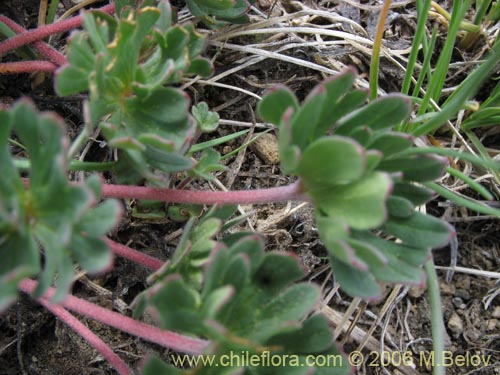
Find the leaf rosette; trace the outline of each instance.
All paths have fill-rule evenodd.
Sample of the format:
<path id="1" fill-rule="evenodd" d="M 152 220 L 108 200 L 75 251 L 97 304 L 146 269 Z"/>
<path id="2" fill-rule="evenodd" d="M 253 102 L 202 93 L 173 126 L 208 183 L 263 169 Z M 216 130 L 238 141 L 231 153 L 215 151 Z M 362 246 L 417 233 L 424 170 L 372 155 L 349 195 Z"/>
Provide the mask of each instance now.
<path id="1" fill-rule="evenodd" d="M 356 75 L 351 69 L 343 73 L 317 86 L 300 106 L 293 92 L 283 86 L 274 87 L 259 103 L 258 112 L 263 119 L 278 126 L 280 156 L 284 172 L 298 176 L 305 192 L 309 195 L 316 209 L 316 218 L 319 235 L 329 252 L 332 268 L 344 291 L 351 295 L 369 299 L 379 299 L 381 290 L 377 282 L 397 282 L 421 285 L 425 282 L 422 265 L 430 256 L 430 249 L 445 245 L 455 231 L 445 222 L 417 211 L 416 206 L 426 203 L 432 196 L 432 192 L 418 184 L 440 178 L 446 166 L 446 159 L 430 155 L 408 155 L 404 153 L 413 147 L 412 136 L 392 131 L 394 127 L 407 119 L 410 113 L 410 102 L 404 96 L 395 94 L 382 97 L 366 104 L 368 92 L 353 88 Z M 377 230 L 384 235 L 375 236 L 373 230 Z"/>
<path id="2" fill-rule="evenodd" d="M 17 297 L 17 284 L 22 278 L 38 276 L 39 283 L 35 294 L 40 295 L 56 280 L 57 291 L 54 297 L 54 301 L 61 301 L 67 294 L 74 276 L 74 263 L 78 263 L 84 270 L 91 272 L 101 271 L 110 266 L 113 256 L 101 239 L 117 222 L 120 211 L 117 201 L 109 200 L 96 206 L 100 195 L 100 182 L 95 178 L 89 178 L 81 185 L 70 184 L 67 177 L 66 160 L 68 142 L 59 119 L 51 114 L 39 115 L 28 101 L 24 100 L 14 105 L 10 110 L 0 112 L 0 160 L 3 176 L 0 180 L 0 253 L 2 257 L 0 264 L 0 309 L 4 308 Z M 31 160 L 26 187 L 14 164 L 9 147 L 9 139 L 14 135 Z"/>
<path id="3" fill-rule="evenodd" d="M 144 1 L 138 9 L 121 4 L 118 9 L 120 19 L 96 12 L 84 14 L 84 32 L 77 32 L 71 36 L 68 47 L 68 64 L 57 71 L 56 88 L 59 95 L 65 96 L 88 91 L 91 123 L 99 125 L 110 146 L 122 150 L 116 171 L 118 180 L 125 183 L 135 183 L 144 178 L 154 185 L 165 186 L 169 174 L 193 168 L 194 164 L 186 155 L 196 128 L 196 122 L 189 114 L 190 101 L 186 94 L 180 90 L 164 85 L 178 83 L 186 75 L 208 76 L 213 72 L 211 63 L 200 56 L 206 40 L 191 24 L 181 26 L 172 24 L 172 12 L 169 3 L 163 0 L 155 8 L 150 1 Z"/>
<path id="4" fill-rule="evenodd" d="M 345 356 L 335 347 L 326 318 L 319 314 L 310 315 L 321 296 L 319 288 L 311 283 L 297 283 L 304 275 L 297 258 L 292 254 L 286 253 L 264 252 L 262 239 L 254 235 L 234 240 L 228 237 L 228 245 L 213 242 L 201 284 L 189 282 L 179 264 L 168 267 L 181 272 L 167 274 L 142 295 L 142 300 L 136 313 L 141 313 L 146 306 L 151 316 L 156 317 L 162 328 L 193 334 L 211 339 L 213 344 L 204 353 L 222 365 L 207 366 L 201 364 L 188 370 L 182 370 L 163 363 L 157 358 L 151 359 L 143 369 L 143 374 L 227 374 L 231 373 L 254 374 L 308 374 L 312 371 L 317 374 L 350 374 L 351 369 Z M 310 357 L 336 358 L 328 366 L 316 367 Z M 179 262 L 191 264 L 193 258 L 184 252 Z M 240 358 L 230 362 L 222 360 L 228 357 L 229 353 Z M 269 365 L 267 357 L 272 358 L 274 364 L 279 360 L 279 365 Z M 251 362 L 244 359 L 253 358 Z"/>

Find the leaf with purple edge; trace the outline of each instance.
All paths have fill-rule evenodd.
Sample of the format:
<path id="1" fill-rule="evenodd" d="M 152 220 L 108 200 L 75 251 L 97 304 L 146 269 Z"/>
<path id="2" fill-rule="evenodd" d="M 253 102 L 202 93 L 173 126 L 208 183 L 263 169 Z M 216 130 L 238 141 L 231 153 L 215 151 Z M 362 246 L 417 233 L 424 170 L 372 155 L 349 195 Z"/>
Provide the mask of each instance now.
<path id="1" fill-rule="evenodd" d="M 260 117 L 265 121 L 276 125 L 280 124 L 283 116 L 288 109 L 288 108 L 292 108 L 295 112 L 299 107 L 297 99 L 290 89 L 280 85 L 269 90 L 266 94 L 259 102 L 257 106 L 257 110 Z"/>
<path id="2" fill-rule="evenodd" d="M 350 227 L 357 229 L 372 229 L 377 227 L 383 223 L 387 217 L 387 212 L 385 204 L 392 186 L 391 178 L 387 174 L 378 172 L 373 172 L 358 180 L 349 184 L 326 187 L 322 187 L 318 189 L 311 189 L 309 192 L 316 206 L 329 216 L 337 217 L 346 221 Z"/>
<path id="3" fill-rule="evenodd" d="M 402 240 L 404 244 L 411 246 L 420 247 L 438 248 L 446 245 L 456 233 L 449 224 L 442 220 L 419 212 L 415 212 L 412 216 L 405 218 L 390 217 L 382 227 L 382 230 Z"/>
<path id="4" fill-rule="evenodd" d="M 332 137 L 322 137 L 310 144 L 303 153 L 296 172 L 301 178 L 305 186 L 310 189 L 318 189 L 322 187 L 344 184 L 351 181 L 359 179 L 363 174 L 365 170 L 365 157 L 363 148 L 358 144 L 350 139 L 345 137 L 334 136 Z"/>
<path id="5" fill-rule="evenodd" d="M 381 289 L 374 277 L 370 272 L 362 271 L 334 258 L 330 258 L 331 267 L 337 281 L 346 293 L 353 297 L 359 297 L 368 300 L 378 300 L 381 296 Z"/>
<path id="6" fill-rule="evenodd" d="M 408 118 L 410 114 L 410 102 L 405 96 L 394 94 L 380 98 L 357 110 L 352 112 L 343 118 L 338 122 L 338 126 L 336 130 L 336 134 L 343 135 L 349 135 L 353 130 L 362 125 L 369 126 L 373 131 L 387 129 L 396 125 Z"/>
<path id="7" fill-rule="evenodd" d="M 403 174 L 403 180 L 408 181 L 423 182 L 436 180 L 442 176 L 448 164 L 448 159 L 435 155 L 415 155 L 417 156 L 397 157 L 383 161 L 379 164 L 378 169 L 392 173 L 401 171 Z"/>

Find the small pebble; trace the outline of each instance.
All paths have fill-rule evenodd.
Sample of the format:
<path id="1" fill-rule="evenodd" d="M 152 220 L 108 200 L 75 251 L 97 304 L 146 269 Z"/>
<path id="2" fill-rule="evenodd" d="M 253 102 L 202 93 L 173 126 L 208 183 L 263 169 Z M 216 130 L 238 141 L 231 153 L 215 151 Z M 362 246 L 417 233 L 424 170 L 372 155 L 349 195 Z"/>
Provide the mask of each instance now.
<path id="1" fill-rule="evenodd" d="M 455 296 L 460 298 L 465 301 L 471 300 L 470 299 L 470 294 L 467 290 L 461 289 L 457 289 L 455 295 Z"/>
<path id="2" fill-rule="evenodd" d="M 490 319 L 489 321 L 488 319 L 487 329 L 490 331 L 496 331 L 496 327 L 498 323 L 498 320 L 496 319 Z"/>
<path id="3" fill-rule="evenodd" d="M 412 286 L 409 291 L 408 294 L 409 296 L 413 298 L 417 298 L 421 297 L 424 293 L 426 289 L 427 288 L 416 287 L 418 286 Z"/>
<path id="4" fill-rule="evenodd" d="M 454 295 L 456 290 L 454 284 L 450 284 L 442 282 L 441 284 L 440 282 L 440 289 L 442 294 L 445 295 Z"/>
<path id="5" fill-rule="evenodd" d="M 453 313 L 448 321 L 447 325 L 449 329 L 452 333 L 453 335 L 457 336 L 463 333 L 464 328 L 462 319 L 455 313 Z"/>
<path id="6" fill-rule="evenodd" d="M 500 318 L 500 306 L 496 306 L 492 313 L 492 317 L 495 318 Z"/>
<path id="7" fill-rule="evenodd" d="M 269 133 L 264 134 L 260 134 L 250 145 L 250 147 L 257 155 L 263 162 L 269 165 L 278 164 L 280 161 L 279 156 L 278 141 L 276 135 Z"/>
<path id="8" fill-rule="evenodd" d="M 454 297 L 452 300 L 453 305 L 457 308 L 462 310 L 466 308 L 466 305 L 460 297 Z"/>

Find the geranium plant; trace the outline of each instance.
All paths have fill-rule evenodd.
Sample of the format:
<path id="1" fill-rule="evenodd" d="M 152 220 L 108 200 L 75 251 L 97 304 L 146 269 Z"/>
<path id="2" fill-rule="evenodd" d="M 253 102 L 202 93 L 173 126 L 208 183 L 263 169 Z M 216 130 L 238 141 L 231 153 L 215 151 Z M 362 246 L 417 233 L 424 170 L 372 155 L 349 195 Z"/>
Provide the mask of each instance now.
<path id="1" fill-rule="evenodd" d="M 324 316 L 313 313 L 320 298 L 320 288 L 308 282 L 297 282 L 305 275 L 296 256 L 290 253 L 264 253 L 263 238 L 255 233 L 225 231 L 240 220 L 230 205 L 298 200 L 310 202 L 314 207 L 319 237 L 324 244 L 336 279 L 347 294 L 372 301 L 381 298 L 380 282 L 424 285 L 423 265 L 431 256 L 431 249 L 444 246 L 455 233 L 447 223 L 415 209 L 428 201 L 434 193 L 421 184 L 441 177 L 448 161 L 438 156 L 414 153 L 413 137 L 393 130 L 410 117 L 410 100 L 402 95 L 389 95 L 368 102 L 368 92 L 354 88 L 355 72 L 349 69 L 317 86 L 302 103 L 284 85 L 271 89 L 257 106 L 260 118 L 278 127 L 281 170 L 296 179 L 290 186 L 260 190 L 217 192 L 168 189 L 173 172 L 187 179 L 210 179 L 213 171 L 223 169 L 218 152 L 207 148 L 198 160 L 193 160 L 191 151 L 199 133 L 215 130 L 219 117 L 204 103 L 192 107 L 188 94 L 172 86 L 188 75 L 209 76 L 213 70 L 209 61 L 200 56 L 205 40 L 193 25 L 176 25 L 169 2 L 144 1 L 138 8 L 126 1 L 115 1 L 116 15 L 111 17 L 114 7 L 82 14 L 73 27 L 82 22 L 85 30 L 71 34 L 66 58 L 38 66 L 39 70 L 56 70 L 56 90 L 60 96 L 88 92 L 84 129 L 71 143 L 65 134 L 63 121 L 53 114 L 40 114 L 27 99 L 0 111 L 0 163 L 3 173 L 0 186 L 0 309 L 4 309 L 16 299 L 19 290 L 30 294 L 95 346 L 121 375 L 133 371 L 101 341 L 66 310 L 73 311 L 182 353 L 223 355 L 232 351 L 258 354 L 265 351 L 296 357 L 298 364 L 273 369 L 246 364 L 185 370 L 175 368 L 156 358 L 148 359 L 142 370 L 144 374 L 221 373 L 276 374 L 344 374 L 352 371 L 346 360 L 333 367 L 316 367 L 304 361 L 308 355 L 340 355 Z M 132 199 L 212 206 L 202 216 L 199 209 L 180 209 L 181 219 L 186 219 L 183 235 L 172 258 L 165 263 L 105 237 L 120 220 L 122 208 L 116 199 Z M 79 299 L 69 294 L 75 265 L 88 272 L 104 272 L 112 266 L 112 254 L 126 257 L 151 269 L 148 288 L 136 298 L 134 319 Z M 81 169 L 106 169 L 121 185 L 105 184 L 95 175 L 83 181 L 70 181 L 67 169 L 79 167 L 73 160 L 95 127 L 99 127 L 109 147 L 117 152 L 117 162 L 100 165 L 80 165 Z M 188 5 L 195 17 L 240 20 L 247 7 L 246 1 L 188 0 Z M 158 327 L 142 323 L 141 316 L 146 310 L 157 319 Z M 0 52 L 19 45 L 7 40 L 0 45 Z M 20 172 L 19 164 L 27 161 L 27 170 Z M 34 47 L 44 49 L 42 41 Z"/>

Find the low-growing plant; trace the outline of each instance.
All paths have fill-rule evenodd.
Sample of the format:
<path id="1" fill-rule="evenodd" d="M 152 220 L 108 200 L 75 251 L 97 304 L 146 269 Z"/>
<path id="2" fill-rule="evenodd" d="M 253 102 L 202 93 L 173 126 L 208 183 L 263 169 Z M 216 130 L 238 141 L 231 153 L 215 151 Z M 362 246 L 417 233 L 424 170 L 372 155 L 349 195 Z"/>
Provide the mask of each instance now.
<path id="1" fill-rule="evenodd" d="M 304 273 L 295 254 L 264 252 L 263 238 L 255 233 L 229 231 L 241 220 L 232 205 L 297 200 L 310 202 L 314 208 L 316 225 L 337 281 L 346 293 L 370 301 L 382 298 L 380 283 L 425 284 L 424 264 L 431 258 L 431 250 L 446 245 L 455 232 L 449 223 L 418 211 L 435 193 L 426 186 L 443 175 L 448 160 L 433 153 L 419 153 L 410 134 L 399 132 L 410 116 L 411 102 L 405 95 L 393 94 L 369 100 L 367 91 L 355 88 L 356 73 L 351 68 L 317 85 L 301 104 L 289 88 L 280 85 L 268 91 L 257 107 L 260 118 L 278 127 L 281 170 L 296 180 L 289 185 L 270 189 L 218 192 L 169 189 L 174 172 L 183 179 L 182 188 L 191 179 L 211 179 L 214 171 L 223 170 L 219 154 L 208 145 L 195 144 L 200 133 L 214 131 L 219 117 L 204 102 L 192 107 L 188 95 L 174 86 L 186 75 L 210 76 L 213 66 L 201 56 L 205 39 L 192 24 L 178 25 L 168 1 L 144 1 L 137 7 L 124 0 L 115 2 L 116 16 L 97 11 L 84 13 L 73 25 L 82 24 L 86 30 L 72 33 L 65 62 L 56 72 L 56 92 L 62 96 L 88 92 L 84 129 L 72 142 L 66 136 L 63 121 L 53 114 L 41 114 L 25 99 L 0 112 L 0 162 L 3 174 L 0 184 L 0 309 L 6 309 L 17 297 L 18 290 L 29 293 L 98 349 L 120 374 L 133 373 L 125 363 L 66 310 L 75 312 L 179 352 L 220 356 L 231 352 L 255 354 L 269 353 L 291 356 L 297 362 L 273 368 L 242 363 L 227 367 L 180 369 L 151 357 L 141 370 L 144 375 L 201 373 L 296 374 L 346 374 L 352 371 L 340 349 L 335 346 L 326 319 L 315 311 L 321 295 L 319 287 L 302 280 Z M 180 203 L 167 212 L 171 220 L 185 221 L 183 234 L 172 258 L 164 262 L 106 238 L 108 232 L 119 222 L 122 209 L 116 199 L 136 199 L 151 207 L 157 202 Z M 111 267 L 113 253 L 150 268 L 149 287 L 134 300 L 134 318 L 129 318 L 70 295 L 75 265 L 87 272 L 104 272 Z M 241 21 L 247 7 L 246 1 L 187 0 L 189 8 L 195 17 L 215 16 L 219 20 Z M 113 163 L 76 163 L 72 160 L 97 126 L 119 158 Z M 97 175 L 82 181 L 70 181 L 68 169 L 109 171 L 121 185 L 102 183 Z M 305 360 L 309 355 L 333 355 L 343 359 L 334 367 L 316 367 Z M 140 317 L 147 311 L 161 328 L 141 322 Z M 21 46 L 8 40 L 0 44 L 0 52 Z M 197 161 L 192 156 L 202 150 Z"/>

